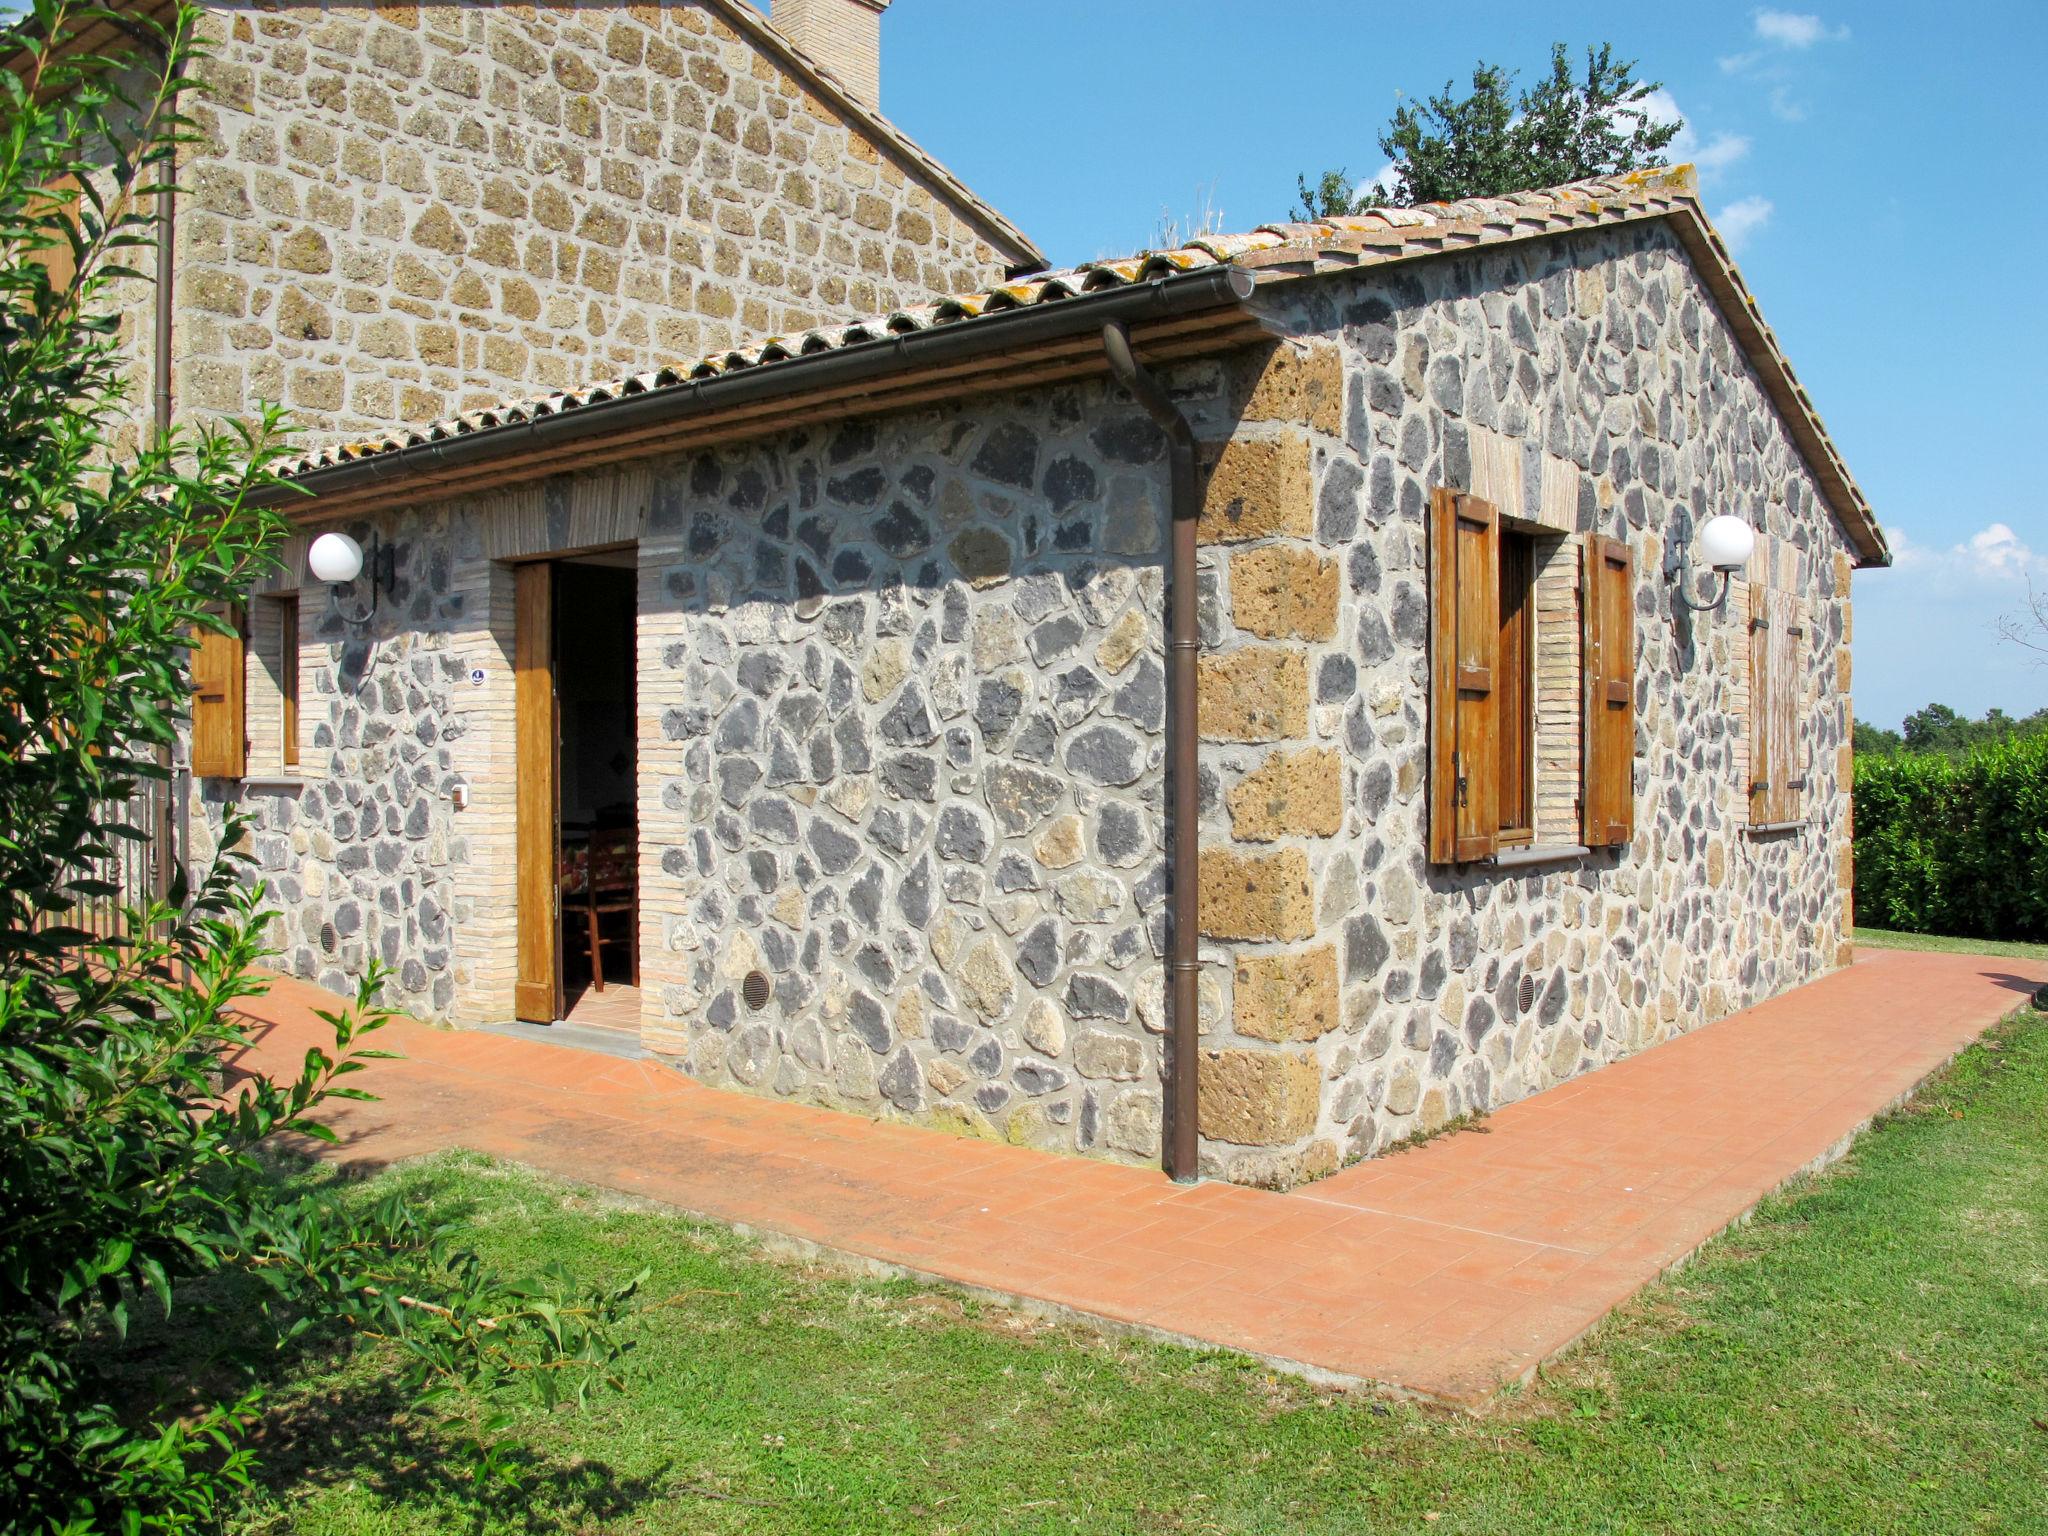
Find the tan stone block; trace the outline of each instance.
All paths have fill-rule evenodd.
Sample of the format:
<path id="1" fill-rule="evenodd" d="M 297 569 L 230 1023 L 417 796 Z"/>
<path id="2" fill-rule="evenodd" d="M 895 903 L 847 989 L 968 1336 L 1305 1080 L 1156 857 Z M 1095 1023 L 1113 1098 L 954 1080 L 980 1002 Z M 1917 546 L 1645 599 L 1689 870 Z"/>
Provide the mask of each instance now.
<path id="1" fill-rule="evenodd" d="M 215 269 L 197 268 L 179 274 L 185 297 L 197 308 L 220 315 L 239 317 L 248 311 L 248 286 L 242 277 Z"/>
<path id="2" fill-rule="evenodd" d="M 1288 647 L 1246 647 L 1220 655 L 1200 657 L 1198 668 L 1198 710 L 1201 735 L 1208 740 L 1256 742 L 1304 736 L 1307 730 L 1308 678 L 1305 652 Z"/>
<path id="3" fill-rule="evenodd" d="M 1450 1119 L 1447 1095 L 1441 1087 L 1432 1087 L 1423 1097 L 1418 1116 L 1418 1128 L 1421 1133 L 1427 1134 L 1442 1128 Z"/>
<path id="4" fill-rule="evenodd" d="M 1297 752 L 1275 752 L 1228 792 L 1227 801 L 1233 837 L 1244 841 L 1269 842 L 1292 836 L 1333 837 L 1342 827 L 1342 763 L 1334 749 L 1320 748 Z"/>
<path id="5" fill-rule="evenodd" d="M 407 422 L 427 422 L 439 419 L 447 414 L 446 397 L 441 392 L 414 385 L 407 385 L 400 392 L 400 414 Z"/>
<path id="6" fill-rule="evenodd" d="M 1067 1037 L 1064 1016 L 1057 1004 L 1046 998 L 1034 999 L 1025 1012 L 1022 1025 L 1022 1033 L 1027 1046 L 1050 1058 L 1056 1058 L 1064 1051 Z"/>
<path id="7" fill-rule="evenodd" d="M 1074 1044 L 1074 1064 L 1081 1077 L 1098 1080 L 1131 1081 L 1138 1079 L 1144 1072 L 1144 1049 L 1139 1041 L 1127 1035 L 1106 1030 L 1086 1029 L 1079 1032 Z"/>
<path id="8" fill-rule="evenodd" d="M 1112 675 L 1120 674 L 1144 649 L 1148 638 L 1149 624 L 1144 614 L 1135 608 L 1127 611 L 1112 625 L 1097 649 L 1096 656 L 1099 665 Z"/>
<path id="9" fill-rule="evenodd" d="M 414 244 L 450 254 L 461 254 L 469 243 L 452 211 L 442 204 L 434 203 L 429 206 L 412 227 L 410 237 Z"/>
<path id="10" fill-rule="evenodd" d="M 368 356 L 389 359 L 411 358 L 413 354 L 411 340 L 405 322 L 395 319 L 383 318 L 367 322 L 359 328 L 356 337 L 358 349 Z"/>
<path id="11" fill-rule="evenodd" d="M 504 278 L 500 284 L 501 302 L 506 314 L 515 319 L 531 321 L 540 318 L 541 308 L 537 290 L 523 278 Z"/>
<path id="12" fill-rule="evenodd" d="M 303 227 L 286 238 L 279 250 L 279 264 L 291 270 L 315 274 L 327 273 L 333 269 L 333 256 L 327 240 L 315 230 Z"/>
<path id="13" fill-rule="evenodd" d="M 489 288 L 479 276 L 472 272 L 465 270 L 455 276 L 449 290 L 449 299 L 457 305 L 478 310 L 489 308 L 492 302 Z"/>
<path id="14" fill-rule="evenodd" d="M 1315 929 L 1313 886 L 1306 854 L 1298 848 L 1263 854 L 1241 853 L 1229 848 L 1203 848 L 1200 858 L 1200 928 L 1210 938 L 1270 941 L 1301 941 L 1313 936 Z"/>
<path id="15" fill-rule="evenodd" d="M 1080 817 L 1069 814 L 1057 818 L 1040 833 L 1033 845 L 1034 856 L 1043 867 L 1054 870 L 1069 868 L 1080 861 L 1084 854 L 1083 825 Z"/>
<path id="16" fill-rule="evenodd" d="M 1243 1145 L 1274 1145 L 1296 1140 L 1314 1130 L 1319 1108 L 1321 1076 L 1312 1053 L 1233 1049 L 1203 1053 L 1200 1072 L 1199 1125 L 1203 1137 Z"/>
<path id="17" fill-rule="evenodd" d="M 1313 533 L 1313 500 L 1308 439 L 1303 435 L 1291 434 L 1275 439 L 1234 439 L 1224 444 L 1208 474 L 1197 536 L 1205 542 L 1232 542 L 1277 535 L 1308 537 Z"/>
<path id="18" fill-rule="evenodd" d="M 985 1021 L 993 1022 L 1007 1013 L 1016 996 L 1016 966 L 995 940 L 986 938 L 966 955 L 958 977 L 963 995 L 969 1006 Z"/>
<path id="19" fill-rule="evenodd" d="M 458 348 L 460 335 L 453 326 L 434 324 L 422 324 L 415 332 L 419 359 L 431 365 L 453 367 L 459 365 Z"/>
<path id="20" fill-rule="evenodd" d="M 487 371 L 502 377 L 518 379 L 524 377 L 528 358 L 527 347 L 512 338 L 494 335 L 483 338 L 483 362 Z"/>
<path id="21" fill-rule="evenodd" d="M 910 657 L 907 645 L 900 637 L 890 637 L 876 642 L 863 666 L 862 675 L 863 694 L 870 703 L 878 702 L 892 694 L 908 674 Z"/>
<path id="22" fill-rule="evenodd" d="M 343 402 L 343 377 L 339 371 L 331 369 L 302 368 L 293 370 L 291 377 L 291 399 L 294 404 L 303 409 L 326 411 L 339 411 Z"/>
<path id="23" fill-rule="evenodd" d="M 1846 694 L 1851 690 L 1853 672 L 1851 651 L 1846 645 L 1836 649 L 1836 685 L 1839 692 Z"/>
<path id="24" fill-rule="evenodd" d="M 1268 638 L 1296 638 L 1325 641 L 1334 637 L 1338 620 L 1339 570 L 1337 561 L 1300 546 L 1271 545 L 1235 553 L 1229 561 L 1231 610 L 1237 628 Z"/>
<path id="25" fill-rule="evenodd" d="M 1311 1041 L 1337 1027 L 1341 1020 L 1335 946 L 1325 945 L 1304 951 L 1240 956 L 1236 967 L 1233 1018 L 1237 1032 L 1252 1038 L 1275 1042 Z"/>
<path id="26" fill-rule="evenodd" d="M 1282 342 L 1264 353 L 1253 351 L 1242 354 L 1237 385 L 1244 402 L 1240 415 L 1245 421 L 1274 421 L 1306 426 L 1334 437 L 1342 433 L 1344 383 L 1339 348 L 1322 344 L 1303 349 Z"/>

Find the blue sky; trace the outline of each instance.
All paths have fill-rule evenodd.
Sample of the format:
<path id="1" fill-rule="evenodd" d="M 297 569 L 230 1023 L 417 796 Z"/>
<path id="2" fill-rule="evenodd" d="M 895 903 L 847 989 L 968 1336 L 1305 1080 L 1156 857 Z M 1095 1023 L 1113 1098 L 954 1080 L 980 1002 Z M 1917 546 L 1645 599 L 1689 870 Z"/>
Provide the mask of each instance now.
<path id="1" fill-rule="evenodd" d="M 2033 90 L 2048 62 L 2048 4 L 1849 5 L 1811 11 L 1698 5 L 1376 6 L 1327 0 L 1184 1 L 1168 7 L 1043 0 L 1023 9 L 976 0 L 895 0 L 884 21 L 884 109 L 1063 263 L 1155 244 L 1162 221 L 1216 209 L 1230 230 L 1286 215 L 1299 173 L 1338 164 L 1365 178 L 1381 168 L 1376 136 L 1402 91 L 1424 95 L 1484 58 L 1532 72 L 1553 42 L 1611 42 L 1664 90 L 1689 127 L 1681 149 L 1701 165 L 1708 206 L 1851 467 L 1892 536 L 1898 564 L 1856 578 L 1855 689 L 1858 716 L 1886 726 L 1933 699 L 1976 714 L 1995 704 L 2017 714 L 2048 706 L 2048 670 L 1994 637 L 1994 620 L 2024 600 L 2027 574 L 2048 590 L 2048 483 L 2042 366 L 2048 359 L 2047 218 L 2038 185 L 2045 134 Z"/>

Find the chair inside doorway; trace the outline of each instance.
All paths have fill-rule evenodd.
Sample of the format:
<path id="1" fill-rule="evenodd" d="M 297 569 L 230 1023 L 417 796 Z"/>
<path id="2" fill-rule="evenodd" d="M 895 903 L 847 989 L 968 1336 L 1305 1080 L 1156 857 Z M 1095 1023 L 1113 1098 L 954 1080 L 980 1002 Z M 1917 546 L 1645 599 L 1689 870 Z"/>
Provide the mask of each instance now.
<path id="1" fill-rule="evenodd" d="M 638 1029 L 638 853 L 636 827 L 635 574 L 631 549 L 563 559 L 556 565 L 555 680 L 559 727 L 559 911 L 564 1016 L 569 1022 Z"/>

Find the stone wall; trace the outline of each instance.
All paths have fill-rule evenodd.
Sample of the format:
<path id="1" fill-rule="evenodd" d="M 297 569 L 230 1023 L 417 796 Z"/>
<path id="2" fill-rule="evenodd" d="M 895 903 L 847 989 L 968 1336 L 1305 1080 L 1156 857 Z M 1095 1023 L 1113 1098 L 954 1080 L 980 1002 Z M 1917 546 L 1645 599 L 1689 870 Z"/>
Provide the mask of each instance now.
<path id="1" fill-rule="evenodd" d="M 1210 447 L 1202 520 L 1203 1164 L 1240 1183 L 1288 1184 L 1570 1077 L 1807 979 L 1838 961 L 1846 930 L 1848 547 L 1678 248 L 1656 227 L 1273 286 L 1259 300 L 1291 342 L 1174 370 L 1168 382 Z M 401 549 L 401 591 L 361 635 L 306 602 L 308 787 L 292 795 L 256 789 L 259 857 L 279 878 L 291 967 L 334 984 L 375 953 L 397 965 L 394 1001 L 456 1021 L 509 1017 L 512 985 L 511 561 L 630 541 L 638 546 L 643 1037 L 703 1080 L 1098 1155 L 1151 1162 L 1159 1153 L 1164 983 L 1162 437 L 1125 399 L 1099 382 L 990 398 L 391 513 L 379 527 Z M 1634 844 L 1520 872 L 1425 862 L 1426 508 L 1434 484 L 1475 490 L 1552 540 L 1538 581 L 1538 836 L 1554 841 L 1575 827 L 1576 541 L 1591 530 L 1627 538 L 1636 557 L 1637 741 Z M 1674 620 L 1661 570 L 1683 530 L 1730 506 L 1763 518 L 1776 579 L 1808 600 L 1807 825 L 1787 835 L 1747 834 L 1743 610 Z M 770 999 L 751 1011 L 740 984 L 759 969 Z M 446 802 L 456 776 L 473 786 L 470 811 Z"/>
<path id="2" fill-rule="evenodd" d="M 641 551 L 641 782 L 644 1038 L 704 1080 L 931 1121 L 1027 1143 L 1151 1161 L 1159 1155 L 1164 920 L 1161 437 L 1098 385 L 853 426 L 674 467 L 657 477 Z M 755 969 L 773 980 L 769 1005 L 749 1011 L 740 984 Z"/>
<path id="3" fill-rule="evenodd" d="M 1096 385 L 1020 396 L 450 501 L 350 526 L 398 547 L 399 589 L 365 629 L 344 626 L 304 575 L 302 538 L 266 593 L 304 586 L 303 787 L 265 783 L 272 765 L 252 760 L 250 784 L 206 786 L 207 829 L 230 799 L 257 818 L 252 846 L 286 910 L 277 935 L 290 970 L 341 987 L 374 955 L 396 969 L 386 995 L 411 1012 L 462 1022 L 509 1018 L 513 987 L 512 561 L 629 541 L 637 544 L 643 1031 L 647 1044 L 708 1081 L 951 1125 L 985 1135 L 1148 1162 L 1159 1155 L 1166 883 L 1162 845 L 1164 440 L 1142 414 Z M 1183 388 L 1220 403 L 1225 371 L 1212 363 L 1187 371 Z M 757 968 L 774 984 L 767 1008 L 747 1010 L 738 984 Z M 471 809 L 455 813 L 446 792 L 458 778 L 471 786 Z M 255 645 L 248 661 L 258 695 L 267 649 Z"/>
<path id="4" fill-rule="evenodd" d="M 1521 1097 L 1814 977 L 1844 954 L 1849 846 L 1848 543 L 1683 254 L 1657 226 L 1268 289 L 1275 319 L 1307 345 L 1300 366 L 1324 381 L 1282 434 L 1316 498 L 1312 529 L 1296 493 L 1276 501 L 1294 511 L 1217 537 L 1241 540 L 1208 552 L 1219 594 L 1208 640 L 1240 701 L 1286 678 L 1287 711 L 1245 730 L 1225 698 L 1205 721 L 1204 774 L 1218 789 L 1203 828 L 1205 960 L 1230 991 L 1230 1031 L 1205 1042 L 1204 1166 L 1244 1182 L 1287 1183 Z M 1539 531 L 1624 537 L 1635 553 L 1637 741 L 1634 844 L 1520 872 L 1430 865 L 1425 856 L 1429 493 L 1440 483 L 1474 491 Z M 1810 616 L 1802 748 L 1809 780 L 1804 827 L 1755 837 L 1747 829 L 1747 610 L 1740 587 L 1719 615 L 1672 616 L 1663 571 L 1685 531 L 1724 509 L 1751 515 Z M 1538 586 L 1538 840 L 1576 842 L 1576 704 L 1567 693 L 1576 652 L 1576 560 L 1546 558 Z M 1343 571 L 1331 632 L 1321 574 L 1334 561 Z M 1290 570 L 1288 611 L 1276 613 L 1271 570 Z M 1330 805 L 1328 753 L 1338 757 L 1341 793 Z M 1341 423 L 1327 404 L 1341 374 Z"/>
<path id="5" fill-rule="evenodd" d="M 190 107 L 205 142 L 186 158 L 178 230 L 176 393 L 181 417 L 248 414 L 259 398 L 287 403 L 311 444 L 705 356 L 738 343 L 989 286 L 1013 259 L 954 193 L 831 106 L 701 2 L 626 5 L 216 5 L 206 18 L 208 94 Z"/>

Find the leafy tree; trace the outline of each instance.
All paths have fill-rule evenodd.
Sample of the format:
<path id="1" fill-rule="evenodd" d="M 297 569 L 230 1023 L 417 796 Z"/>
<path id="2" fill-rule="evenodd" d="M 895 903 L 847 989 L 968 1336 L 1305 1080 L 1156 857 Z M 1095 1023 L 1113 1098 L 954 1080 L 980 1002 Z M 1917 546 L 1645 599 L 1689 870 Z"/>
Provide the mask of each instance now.
<path id="1" fill-rule="evenodd" d="M 1975 748 L 2048 732 L 2048 709 L 2017 720 L 1995 706 L 1979 720 L 1972 720 L 1946 705 L 1934 703 L 1907 716 L 1902 725 L 1903 747 L 1909 751 L 1960 754 Z"/>
<path id="2" fill-rule="evenodd" d="M 1903 752 L 1959 756 L 1983 747 L 2048 734 L 2048 708 L 2023 717 L 2014 717 L 1994 706 L 1980 719 L 1971 719 L 1946 704 L 1932 703 L 1906 716 L 1900 731 L 1885 731 L 1860 720 L 1855 724 L 1854 745 L 1859 755 L 1885 755 Z"/>
<path id="3" fill-rule="evenodd" d="M 0 75 L 0 996 L 0 1529 L 43 1532 L 169 1532 L 214 1525 L 253 1467 L 250 1432 L 269 1368 L 316 1344 L 383 1341 L 412 1400 L 450 1414 L 480 1476 L 504 1475 L 494 1428 L 518 1401 L 580 1396 L 613 1376 L 634 1283 L 578 1297 L 560 1276 L 520 1284 L 497 1279 L 423 1214 L 392 1202 L 364 1212 L 282 1175 L 269 1150 L 283 1133 L 320 1137 L 323 1102 L 365 1095 L 346 1080 L 374 1056 L 376 975 L 328 1021 L 334 1038 L 282 1081 L 235 1077 L 230 1062 L 249 1047 L 235 1006 L 259 991 L 263 894 L 233 853 L 171 885 L 168 900 L 121 892 L 101 873 L 116 854 L 150 836 L 130 809 L 176 736 L 190 641 L 272 556 L 280 519 L 250 505 L 286 441 L 274 411 L 244 428 L 152 437 L 129 459 L 111 447 L 128 418 L 115 310 L 120 286 L 145 280 L 123 262 L 151 239 L 154 196 L 187 125 L 175 109 L 194 56 L 194 9 L 179 10 L 149 53 L 96 58 L 66 45 L 107 11 L 67 0 L 41 0 L 4 44 L 27 55 L 21 75 Z M 179 1382 L 154 1384 L 122 1358 L 130 1324 L 175 1315 L 213 1356 Z M 115 935 L 78 921 L 82 907 L 127 899 Z M 245 830 L 231 818 L 222 843 L 233 848 Z"/>
<path id="4" fill-rule="evenodd" d="M 1535 87 L 1511 96 L 1515 72 L 1482 62 L 1474 68 L 1470 95 L 1456 96 L 1453 81 L 1420 104 L 1399 105 L 1378 143 L 1392 163 L 1394 186 L 1358 188 L 1342 168 L 1327 170 L 1313 184 L 1299 176 L 1296 218 L 1315 219 L 1359 212 L 1375 206 L 1407 206 L 1505 194 L 1663 165 L 1663 151 L 1680 131 L 1678 123 L 1653 124 L 1646 109 L 1647 98 L 1660 86 L 1634 79 L 1635 62 L 1615 59 L 1610 44 L 1586 49 L 1584 76 L 1575 76 L 1566 44 L 1553 44 L 1549 73 Z"/>

